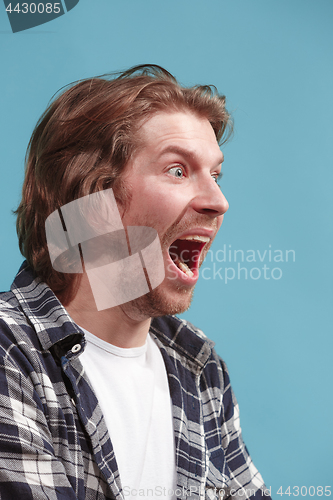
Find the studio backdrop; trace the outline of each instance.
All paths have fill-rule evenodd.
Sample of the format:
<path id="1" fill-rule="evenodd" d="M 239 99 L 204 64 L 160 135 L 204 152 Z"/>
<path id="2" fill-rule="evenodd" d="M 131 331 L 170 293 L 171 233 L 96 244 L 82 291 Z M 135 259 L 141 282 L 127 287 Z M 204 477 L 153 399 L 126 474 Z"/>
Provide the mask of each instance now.
<path id="1" fill-rule="evenodd" d="M 226 361 L 239 406 L 244 440 L 274 499 L 295 497 L 312 498 L 331 496 L 333 483 L 332 318 L 333 290 L 333 204 L 332 199 L 333 177 L 333 2 L 329 0 L 68 0 L 36 2 L 5 2 L 0 3 L 1 103 L 1 190 L 0 289 L 8 289 L 23 259 L 18 250 L 13 211 L 18 207 L 24 171 L 24 156 L 34 126 L 53 95 L 64 85 L 84 78 L 125 69 L 137 64 L 153 63 L 166 67 L 183 85 L 212 84 L 227 97 L 227 107 L 233 116 L 234 132 L 232 139 L 222 147 L 225 158 L 221 187 L 230 204 L 221 229 L 202 267 L 191 308 L 183 316 L 204 331 L 216 344 L 217 353 Z"/>

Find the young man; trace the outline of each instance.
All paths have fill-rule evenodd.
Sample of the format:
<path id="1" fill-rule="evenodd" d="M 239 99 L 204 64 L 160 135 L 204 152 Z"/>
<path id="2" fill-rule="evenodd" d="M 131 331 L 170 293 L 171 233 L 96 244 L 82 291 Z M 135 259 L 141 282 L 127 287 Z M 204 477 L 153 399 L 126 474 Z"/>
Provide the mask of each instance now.
<path id="1" fill-rule="evenodd" d="M 68 89 L 50 105 L 37 126 L 30 141 L 22 200 L 17 212 L 20 248 L 26 259 L 9 292 L 1 295 L 0 323 L 1 339 L 0 452 L 0 498 L 6 500 L 15 498 L 42 500 L 97 500 L 147 497 L 208 499 L 227 498 L 266 498 L 268 493 L 242 441 L 237 404 L 231 389 L 226 368 L 203 333 L 174 315 L 189 308 L 200 265 L 222 223 L 228 204 L 217 183 L 223 159 L 218 143 L 227 135 L 229 116 L 224 105 L 225 99 L 206 87 L 182 88 L 171 75 L 160 67 L 152 65 L 133 68 L 114 79 L 98 78 L 81 82 Z M 111 206 L 113 199 L 116 204 L 117 249 L 129 246 L 118 283 L 107 274 L 112 267 L 110 217 L 103 215 L 110 230 L 96 231 L 95 238 L 83 237 L 79 227 L 96 227 L 96 214 Z M 151 228 L 159 241 L 153 253 L 145 254 L 143 246 L 133 250 L 132 228 Z M 98 278 L 87 256 L 87 244 L 84 240 L 89 240 L 102 261 L 96 264 Z M 141 294 L 134 289 L 139 283 L 139 267 L 147 280 L 148 293 Z M 57 261 L 62 244 L 65 249 L 62 264 Z M 101 194 L 110 202 L 94 202 Z M 107 302 L 110 291 L 115 302 Z M 75 230 L 82 235 L 73 239 Z"/>

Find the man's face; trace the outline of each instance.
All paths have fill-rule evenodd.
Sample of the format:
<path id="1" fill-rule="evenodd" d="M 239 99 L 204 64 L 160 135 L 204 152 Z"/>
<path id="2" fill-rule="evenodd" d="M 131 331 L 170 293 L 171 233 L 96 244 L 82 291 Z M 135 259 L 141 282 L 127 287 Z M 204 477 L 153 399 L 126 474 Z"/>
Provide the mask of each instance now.
<path id="1" fill-rule="evenodd" d="M 192 294 L 198 278 L 198 269 L 214 238 L 222 223 L 223 215 L 228 210 L 228 203 L 216 182 L 223 160 L 214 132 L 208 120 L 186 112 L 159 112 L 144 123 L 139 132 L 142 146 L 126 166 L 123 176 L 123 182 L 130 196 L 123 218 L 123 226 L 148 226 L 156 229 L 161 241 L 165 270 L 165 279 L 158 287 L 148 294 L 122 307 L 138 311 L 142 317 L 157 316 L 182 312 L 190 306 Z"/>

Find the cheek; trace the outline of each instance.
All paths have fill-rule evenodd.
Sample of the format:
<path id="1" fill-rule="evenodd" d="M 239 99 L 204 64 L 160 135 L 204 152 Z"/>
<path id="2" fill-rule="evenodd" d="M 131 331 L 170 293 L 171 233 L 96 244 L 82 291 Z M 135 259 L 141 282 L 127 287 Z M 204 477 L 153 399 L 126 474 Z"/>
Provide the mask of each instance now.
<path id="1" fill-rule="evenodd" d="M 161 190 L 147 189 L 140 190 L 140 186 L 132 197 L 130 203 L 123 219 L 124 225 L 144 225 L 158 229 L 161 231 L 168 227 L 179 214 L 179 210 L 170 196 L 170 190 L 168 194 L 161 192 Z"/>
<path id="2" fill-rule="evenodd" d="M 127 225 L 145 225 L 156 228 L 159 232 L 163 233 L 167 229 L 176 221 L 183 212 L 188 202 L 183 189 L 181 192 L 168 184 L 156 182 L 155 178 L 142 176 L 135 179 L 131 179 L 130 194 L 131 192 L 131 200 L 125 214 L 123 221 Z"/>
<path id="3" fill-rule="evenodd" d="M 158 218 L 169 218 L 173 215 L 177 218 L 187 203 L 182 203 L 181 198 L 175 192 L 173 193 L 171 188 L 165 189 L 161 188 L 161 186 L 157 186 L 152 183 L 150 188 L 145 187 L 142 191 L 137 193 L 135 197 L 135 204 L 137 208 L 141 208 L 144 212 L 152 215 Z"/>

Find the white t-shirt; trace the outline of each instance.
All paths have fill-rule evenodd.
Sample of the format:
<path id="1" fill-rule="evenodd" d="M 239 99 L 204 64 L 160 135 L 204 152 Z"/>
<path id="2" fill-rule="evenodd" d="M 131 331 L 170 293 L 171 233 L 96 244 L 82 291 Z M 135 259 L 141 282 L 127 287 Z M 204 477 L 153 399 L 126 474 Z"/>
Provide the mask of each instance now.
<path id="1" fill-rule="evenodd" d="M 164 500 L 175 499 L 174 492 L 176 485 L 175 449 L 172 419 L 172 408 L 166 371 L 160 350 L 149 334 L 145 346 L 134 348 L 120 348 L 102 340 L 82 328 L 85 333 L 87 342 L 86 350 L 81 354 L 80 359 L 93 387 L 104 415 L 114 449 L 125 498 L 153 498 L 160 495 Z"/>

